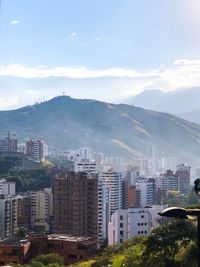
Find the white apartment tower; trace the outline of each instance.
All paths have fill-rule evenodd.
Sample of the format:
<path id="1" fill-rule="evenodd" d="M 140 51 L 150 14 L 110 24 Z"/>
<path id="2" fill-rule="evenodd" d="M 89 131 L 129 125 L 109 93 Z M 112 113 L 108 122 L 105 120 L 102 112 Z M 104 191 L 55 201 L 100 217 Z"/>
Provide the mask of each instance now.
<path id="1" fill-rule="evenodd" d="M 112 170 L 108 170 L 107 172 L 102 172 L 100 175 L 102 182 L 103 185 L 108 188 L 109 192 L 109 204 L 110 216 L 117 210 L 121 208 L 122 208 L 122 173 L 120 172 L 116 172 Z"/>
<path id="2" fill-rule="evenodd" d="M 91 149 L 87 147 L 82 147 L 80 148 L 76 151 L 77 159 L 81 161 L 92 161 L 93 159 L 93 157 Z"/>
<path id="3" fill-rule="evenodd" d="M 139 178 L 138 180 L 137 178 L 136 187 L 139 191 L 140 190 L 141 197 L 141 201 L 140 206 L 143 207 L 152 206 L 154 202 L 154 182 L 152 180 L 145 178 Z"/>
<path id="4" fill-rule="evenodd" d="M 108 225 L 110 218 L 110 197 L 109 193 L 110 193 L 109 189 L 110 188 L 103 184 L 103 183 L 101 178 L 99 176 L 98 181 L 98 221 L 99 237 L 99 241 L 106 240 L 107 238 L 108 229 Z"/>
<path id="5" fill-rule="evenodd" d="M 137 208 L 123 209 L 117 210 L 113 215 L 112 213 L 111 219 L 108 226 L 108 244 L 111 245 L 122 242 L 135 236 L 144 235 L 149 235 L 150 233 L 153 228 L 158 226 L 159 224 L 160 217 L 157 213 L 161 211 L 166 208 L 167 208 L 167 205 L 155 205 L 150 208 Z"/>
<path id="6" fill-rule="evenodd" d="M 111 216 L 111 220 L 108 227 L 108 245 L 112 245 L 114 244 L 123 242 L 123 241 L 131 238 L 138 235 L 149 235 L 150 233 L 150 214 L 148 210 L 149 209 L 141 208 L 132 208 L 130 209 L 122 209 L 118 210 Z"/>
<path id="7" fill-rule="evenodd" d="M 16 192 L 16 186 L 15 182 L 8 182 L 4 179 L 0 179 L 0 195 L 9 196 L 9 195 L 14 196 Z"/>
<path id="8" fill-rule="evenodd" d="M 97 164 L 95 162 L 87 161 L 75 161 L 74 164 L 74 171 L 77 172 L 86 172 L 92 174 L 98 173 L 97 172 Z"/>

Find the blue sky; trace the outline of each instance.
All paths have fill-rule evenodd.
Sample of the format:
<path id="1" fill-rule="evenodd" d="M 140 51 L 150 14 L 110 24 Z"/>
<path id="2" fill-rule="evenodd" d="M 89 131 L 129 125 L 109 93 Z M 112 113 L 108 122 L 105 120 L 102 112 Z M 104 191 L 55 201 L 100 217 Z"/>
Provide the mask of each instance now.
<path id="1" fill-rule="evenodd" d="M 95 98 L 112 102 L 119 102 L 146 89 L 176 90 L 200 85 L 199 73 L 200 69 L 200 0 L 194 0 L 101 0 L 36 0 L 32 1 L 22 0 L 1 0 L 0 33 L 0 109 L 8 109 L 31 103 L 42 98 L 49 98 L 64 92 L 74 97 L 87 98 Z"/>

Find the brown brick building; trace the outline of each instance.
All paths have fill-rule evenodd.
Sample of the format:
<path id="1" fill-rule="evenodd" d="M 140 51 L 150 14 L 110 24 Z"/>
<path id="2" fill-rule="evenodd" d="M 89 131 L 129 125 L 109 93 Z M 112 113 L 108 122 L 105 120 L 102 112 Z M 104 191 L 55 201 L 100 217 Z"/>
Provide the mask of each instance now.
<path id="1" fill-rule="evenodd" d="M 53 227 L 53 232 L 57 234 L 69 234 L 75 236 L 88 236 L 93 238 L 97 244 L 98 240 L 98 180 L 97 176 L 89 174 L 85 172 L 67 172 L 69 173 L 58 175 L 56 176 L 53 183 L 53 212 L 54 210 L 53 219 L 54 220 Z"/>
<path id="2" fill-rule="evenodd" d="M 141 197 L 141 193 L 139 189 L 137 189 L 135 185 L 128 185 L 128 183 L 127 179 L 124 179 L 122 183 L 122 207 L 123 209 L 134 208 L 140 207 Z"/>
<path id="3" fill-rule="evenodd" d="M 14 263 L 17 264 L 23 264 L 33 259 L 39 255 L 43 254 L 56 253 L 63 257 L 64 261 L 66 265 L 85 260 L 89 257 L 94 254 L 96 242 L 89 237 L 78 237 L 63 235 L 39 235 L 31 235 L 27 238 L 23 240 L 19 238 L 6 239 L 0 242 L 0 266 L 3 266 Z"/>
<path id="4" fill-rule="evenodd" d="M 48 253 L 56 253 L 60 255 L 64 258 L 64 263 L 66 264 L 70 264 L 81 261 L 86 260 L 87 258 L 95 253 L 95 246 L 96 242 L 91 239 L 93 238 L 83 237 L 78 237 L 62 235 L 50 235 L 48 238 Z"/>
<path id="5" fill-rule="evenodd" d="M 29 229 L 29 225 L 30 211 L 29 204 L 30 206 L 29 197 L 30 196 L 18 196 L 17 199 L 17 219 L 18 227 L 23 227 L 21 228 Z"/>
<path id="6" fill-rule="evenodd" d="M 30 248 L 31 244 L 29 240 L 28 239 L 16 238 L 10 238 L 12 239 L 7 239 L 0 241 L 0 266 L 4 266 L 12 263 L 19 264 L 23 264 L 29 260 L 30 258 Z"/>

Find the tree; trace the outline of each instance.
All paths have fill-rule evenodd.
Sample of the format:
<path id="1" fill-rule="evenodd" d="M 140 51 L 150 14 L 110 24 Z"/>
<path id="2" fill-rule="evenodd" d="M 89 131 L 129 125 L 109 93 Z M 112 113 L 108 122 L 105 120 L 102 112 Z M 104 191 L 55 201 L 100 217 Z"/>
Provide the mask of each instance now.
<path id="1" fill-rule="evenodd" d="M 111 256 L 107 256 L 103 255 L 99 257 L 98 258 L 95 262 L 91 264 L 91 267 L 106 267 L 110 265 L 111 265 L 112 261 Z"/>
<path id="2" fill-rule="evenodd" d="M 175 257 L 176 255 L 182 247 L 186 247 L 189 243 L 191 239 L 194 240 L 196 239 L 196 228 L 193 222 L 186 220 L 176 219 L 172 219 L 165 223 L 159 227 L 154 229 L 151 236 L 147 239 L 146 244 L 146 248 L 143 255 L 146 266 L 165 266 L 169 267 L 171 266 L 175 266 Z"/>
<path id="3" fill-rule="evenodd" d="M 198 252 L 197 243 L 195 241 L 191 241 L 184 249 L 183 247 L 177 256 L 176 255 L 176 260 L 179 264 L 182 267 L 186 267 L 190 266 L 191 267 L 195 267 L 197 266 L 197 262 Z"/>
<path id="4" fill-rule="evenodd" d="M 25 238 L 28 232 L 25 228 L 21 227 L 20 226 L 17 230 L 16 234 L 14 235 L 17 237 L 21 237 Z"/>
<path id="5" fill-rule="evenodd" d="M 61 266 L 63 265 L 64 261 L 63 257 L 62 257 L 59 255 L 55 253 L 51 253 L 53 254 L 40 255 L 37 257 L 36 257 L 34 261 L 36 261 L 42 263 L 43 265 L 56 264 L 60 265 Z"/>
<path id="6" fill-rule="evenodd" d="M 142 258 L 144 250 L 145 249 L 144 244 L 136 244 L 138 245 L 134 245 L 128 249 L 127 250 L 125 253 L 125 258 L 122 264 L 122 266 L 131 267 L 141 267 L 143 263 L 143 259 Z"/>

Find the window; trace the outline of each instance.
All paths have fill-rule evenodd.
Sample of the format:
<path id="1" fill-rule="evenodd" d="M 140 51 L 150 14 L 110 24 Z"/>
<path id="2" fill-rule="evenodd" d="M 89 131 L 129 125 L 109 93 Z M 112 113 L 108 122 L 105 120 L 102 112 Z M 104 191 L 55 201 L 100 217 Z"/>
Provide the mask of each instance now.
<path id="1" fill-rule="evenodd" d="M 120 235 L 123 236 L 123 231 L 120 231 Z"/>
<path id="2" fill-rule="evenodd" d="M 120 220 L 123 220 L 123 216 L 121 214 L 120 216 Z"/>
<path id="3" fill-rule="evenodd" d="M 138 226 L 140 226 L 140 223 L 138 223 Z"/>
<path id="4" fill-rule="evenodd" d="M 70 259 L 77 259 L 77 255 L 69 254 L 68 257 Z"/>
<path id="5" fill-rule="evenodd" d="M 147 223 L 144 224 L 147 225 Z"/>
<path id="6" fill-rule="evenodd" d="M 144 215 L 141 215 L 141 219 L 144 218 Z"/>
<path id="7" fill-rule="evenodd" d="M 140 234 L 140 231 L 138 231 L 138 234 Z"/>
<path id="8" fill-rule="evenodd" d="M 120 223 L 120 228 L 123 228 L 123 223 Z"/>

